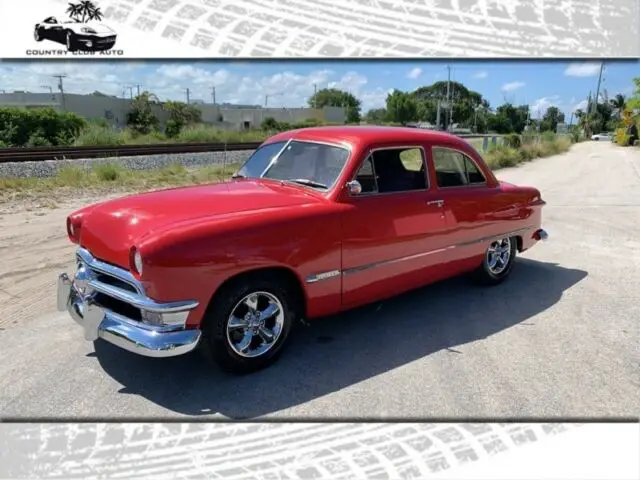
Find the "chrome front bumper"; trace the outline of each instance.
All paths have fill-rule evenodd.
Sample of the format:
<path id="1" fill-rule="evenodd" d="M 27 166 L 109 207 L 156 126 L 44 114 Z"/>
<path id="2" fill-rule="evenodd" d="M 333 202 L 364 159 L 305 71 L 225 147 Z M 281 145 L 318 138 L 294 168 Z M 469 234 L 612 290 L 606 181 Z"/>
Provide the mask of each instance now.
<path id="1" fill-rule="evenodd" d="M 117 346 L 134 353 L 150 357 L 167 357 L 181 355 L 195 349 L 201 337 L 200 329 L 185 329 L 184 325 L 188 312 L 197 306 L 196 302 L 173 303 L 163 304 L 154 302 L 147 298 L 98 281 L 90 272 L 106 270 L 101 262 L 94 260 L 87 251 L 78 251 L 79 269 L 73 281 L 65 272 L 59 276 L 57 290 L 57 307 L 59 311 L 67 311 L 75 322 L 83 327 L 85 340 L 92 341 L 101 338 Z M 172 324 L 150 324 L 126 316 L 99 304 L 97 294 L 107 295 L 134 308 L 140 308 L 171 320 Z M 108 266 L 112 275 L 116 267 Z"/>

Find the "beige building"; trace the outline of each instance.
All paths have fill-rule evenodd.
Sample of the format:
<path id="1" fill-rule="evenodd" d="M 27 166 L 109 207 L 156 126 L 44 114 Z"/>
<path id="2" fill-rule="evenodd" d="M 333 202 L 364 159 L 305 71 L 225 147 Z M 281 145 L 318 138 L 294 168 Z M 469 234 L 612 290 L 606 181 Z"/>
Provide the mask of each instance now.
<path id="1" fill-rule="evenodd" d="M 346 118 L 344 108 L 340 107 L 326 107 L 321 109 L 303 108 L 263 108 L 259 106 L 219 104 L 215 105 L 197 102 L 194 106 L 201 110 L 203 122 L 225 129 L 238 130 L 257 128 L 267 118 L 273 118 L 278 121 L 294 123 L 303 121 L 311 118 L 334 123 L 345 123 Z M 126 124 L 126 117 L 132 102 L 128 99 L 107 96 L 51 93 L 26 93 L 0 93 L 0 107 L 14 107 L 33 108 L 50 107 L 75 113 L 87 119 L 104 119 L 117 128 L 123 128 Z M 169 117 L 160 105 L 154 105 L 154 112 L 163 125 Z"/>

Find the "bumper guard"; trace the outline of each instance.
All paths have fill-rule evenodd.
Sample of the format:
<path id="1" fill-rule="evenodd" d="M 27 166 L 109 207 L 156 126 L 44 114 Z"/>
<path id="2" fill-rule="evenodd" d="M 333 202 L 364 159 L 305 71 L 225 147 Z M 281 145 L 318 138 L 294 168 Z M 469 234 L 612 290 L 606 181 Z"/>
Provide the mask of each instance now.
<path id="1" fill-rule="evenodd" d="M 168 357 L 181 355 L 195 349 L 201 337 L 201 331 L 197 329 L 185 329 L 183 325 L 176 324 L 162 325 L 152 325 L 125 316 L 98 304 L 95 300 L 96 292 L 104 294 L 125 302 L 134 307 L 140 307 L 175 320 L 180 317 L 186 319 L 188 312 L 197 306 L 197 302 L 170 303 L 164 304 L 153 301 L 94 280 L 87 281 L 86 277 L 93 260 L 85 250 L 79 253 L 80 268 L 76 274 L 77 284 L 65 273 L 59 275 L 57 289 L 57 310 L 68 312 L 74 321 L 83 327 L 85 340 L 92 341 L 100 338 L 128 351 L 148 357 Z"/>

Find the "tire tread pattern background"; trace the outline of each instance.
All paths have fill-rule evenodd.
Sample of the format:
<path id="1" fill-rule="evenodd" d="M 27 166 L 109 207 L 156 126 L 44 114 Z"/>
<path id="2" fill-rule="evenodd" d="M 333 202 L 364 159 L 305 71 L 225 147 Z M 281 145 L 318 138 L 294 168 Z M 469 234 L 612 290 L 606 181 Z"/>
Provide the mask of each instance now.
<path id="1" fill-rule="evenodd" d="M 342 0 L 101 0 L 100 5 L 105 15 L 104 20 L 117 28 L 118 24 L 204 50 L 212 56 L 223 57 L 426 57 L 440 56 L 505 57 L 640 57 L 640 8 L 638 0 L 616 0 L 615 5 L 609 0 L 352 0 L 346 2 Z M 67 0 L 53 0 L 62 5 Z"/>
<path id="2" fill-rule="evenodd" d="M 111 423 L 49 424 L 22 424 L 0 423 L 0 478 L 63 478 L 67 479 L 130 478 L 163 478 L 196 479 L 204 478 L 247 479 L 345 479 L 349 478 L 400 479 L 420 478 L 488 458 L 579 427 L 581 424 L 544 423 L 534 424 L 348 423 L 153 423 L 115 424 Z"/>

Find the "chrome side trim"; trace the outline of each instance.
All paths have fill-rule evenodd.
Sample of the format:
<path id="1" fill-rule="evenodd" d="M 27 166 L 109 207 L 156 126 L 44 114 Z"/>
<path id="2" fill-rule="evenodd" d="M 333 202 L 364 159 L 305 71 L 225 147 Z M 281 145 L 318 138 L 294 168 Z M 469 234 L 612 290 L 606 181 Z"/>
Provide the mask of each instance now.
<path id="1" fill-rule="evenodd" d="M 377 267 L 384 266 L 406 261 L 409 261 L 440 253 L 457 248 L 462 248 L 507 237 L 511 237 L 525 231 L 530 230 L 533 226 L 523 227 L 523 228 L 508 232 L 480 238 L 465 242 L 461 242 L 453 245 L 425 252 L 415 254 L 372 263 L 346 269 L 342 271 L 342 275 L 350 275 L 360 273 Z"/>
<path id="2" fill-rule="evenodd" d="M 319 281 L 325 280 L 336 277 L 341 275 L 342 272 L 339 270 L 332 270 L 334 271 L 324 272 L 320 273 L 309 276 L 306 280 L 306 283 L 315 283 Z"/>

